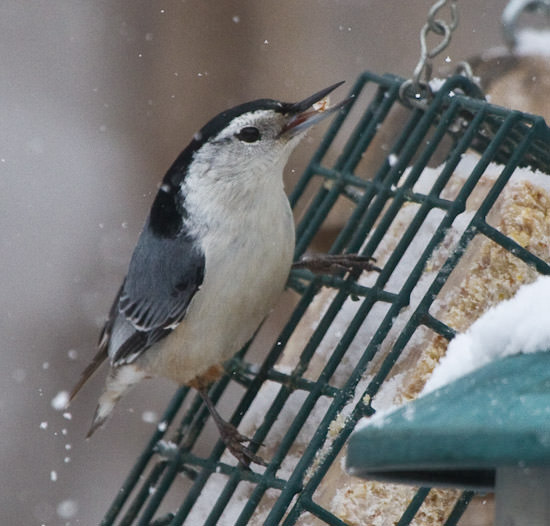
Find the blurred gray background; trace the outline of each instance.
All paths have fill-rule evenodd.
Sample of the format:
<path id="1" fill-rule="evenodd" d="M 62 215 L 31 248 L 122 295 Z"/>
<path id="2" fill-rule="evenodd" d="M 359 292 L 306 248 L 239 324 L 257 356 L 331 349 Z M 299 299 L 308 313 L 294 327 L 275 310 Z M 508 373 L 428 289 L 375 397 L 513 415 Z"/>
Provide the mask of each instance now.
<path id="1" fill-rule="evenodd" d="M 0 21 L 0 179 L 2 202 L 0 209 L 1 291 L 0 451 L 1 459 L 0 524 L 12 525 L 97 524 L 153 429 L 154 422 L 176 388 L 165 381 L 144 382 L 120 406 L 106 428 L 86 442 L 84 438 L 103 382 L 103 372 L 86 387 L 67 413 L 53 409 L 51 402 L 58 392 L 69 389 L 95 350 L 98 332 L 125 271 L 128 259 L 161 177 L 195 131 L 213 115 L 234 104 L 264 96 L 293 102 L 341 79 L 351 83 L 362 70 L 410 75 L 419 56 L 419 34 L 432 0 L 269 0 L 257 1 L 171 0 L 3 0 Z M 499 19 L 506 0 L 459 0 L 461 23 L 446 54 L 455 62 L 502 44 Z M 300 172 L 319 135 L 318 131 L 289 162 L 288 173 Z"/>

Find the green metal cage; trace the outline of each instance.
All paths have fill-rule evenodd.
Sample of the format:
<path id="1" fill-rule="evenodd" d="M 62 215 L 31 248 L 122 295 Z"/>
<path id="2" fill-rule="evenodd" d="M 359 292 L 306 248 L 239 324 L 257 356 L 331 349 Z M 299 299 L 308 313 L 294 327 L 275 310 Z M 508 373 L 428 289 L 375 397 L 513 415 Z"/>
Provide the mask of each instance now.
<path id="1" fill-rule="evenodd" d="M 255 427 L 253 449 L 269 443 L 274 452 L 265 468 L 253 465 L 248 471 L 225 455 L 222 441 L 213 444 L 207 455 L 196 453 L 209 414 L 198 396 L 189 388 L 178 389 L 159 425 L 127 477 L 102 521 L 102 525 L 263 524 L 267 526 L 305 524 L 347 525 L 319 501 L 317 491 L 360 418 L 373 414 L 376 396 L 414 334 L 421 326 L 449 340 L 456 332 L 429 311 L 432 304 L 473 239 L 479 235 L 490 239 L 542 274 L 550 274 L 550 265 L 490 224 L 486 217 L 518 166 L 529 166 L 550 174 L 549 130 L 542 118 L 493 106 L 484 101 L 475 85 L 460 75 L 444 81 L 429 104 L 403 104 L 398 93 L 404 79 L 393 76 L 377 76 L 367 72 L 361 75 L 351 90 L 355 101 L 336 118 L 289 199 L 298 212 L 296 257 L 301 256 L 316 239 L 337 206 L 345 209 L 343 224 L 332 241 L 330 253 L 359 253 L 375 257 L 401 208 L 412 202 L 415 211 L 388 258 L 377 261 L 383 270 L 358 281 L 358 275 L 315 276 L 304 270 L 293 272 L 289 284 L 299 297 L 271 349 L 265 349 L 263 364 L 254 365 L 244 349 L 228 366 L 229 373 L 211 388 L 211 397 L 216 403 L 228 389 L 237 387 L 239 396 L 230 421 L 237 426 L 264 393 L 262 385 L 270 383 L 270 396 L 259 401 L 262 412 Z M 499 173 L 469 223 L 446 254 L 444 262 L 411 309 L 411 298 L 426 266 L 437 250 L 490 163 L 498 163 Z M 331 295 L 290 367 L 276 366 L 317 296 L 327 289 Z M 390 286 L 393 274 L 403 262 L 430 212 L 438 211 L 438 224 L 408 266 L 399 286 Z M 478 151 L 478 159 L 454 200 L 446 199 L 440 194 L 466 151 Z M 409 525 L 431 490 L 422 487 L 408 504 L 397 524 Z M 456 525 L 474 493 L 462 492 L 441 524 Z M 419 189 L 416 184 L 426 167 L 439 165 L 439 174 L 429 189 Z M 397 131 L 391 129 L 382 149 L 378 141 L 395 110 L 403 116 Z M 301 433 L 306 435 L 305 446 L 288 462 L 289 451 Z M 407 313 L 398 333 L 391 332 L 396 318 Z M 314 377 L 309 369 L 314 358 L 323 362 Z M 353 303 L 351 314 L 342 321 L 341 309 Z M 326 336 L 337 335 L 337 342 L 327 350 Z M 345 415 L 336 434 L 330 430 L 340 415 Z M 207 489 L 216 480 L 215 493 Z M 265 509 L 265 495 L 271 496 Z"/>

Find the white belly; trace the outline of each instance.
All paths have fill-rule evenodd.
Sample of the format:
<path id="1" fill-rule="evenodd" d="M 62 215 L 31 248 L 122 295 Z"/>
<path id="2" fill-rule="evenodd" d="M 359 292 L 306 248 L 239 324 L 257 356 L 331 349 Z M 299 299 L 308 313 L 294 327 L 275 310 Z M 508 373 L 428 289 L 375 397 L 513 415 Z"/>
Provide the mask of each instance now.
<path id="1" fill-rule="evenodd" d="M 240 215 L 237 225 L 227 225 L 222 235 L 205 237 L 204 245 L 206 265 L 203 284 L 193 298 L 183 321 L 171 334 L 148 351 L 149 359 L 146 367 L 152 374 L 168 377 L 179 383 L 187 383 L 213 366 L 227 360 L 250 339 L 261 322 L 273 308 L 285 286 L 292 262 L 295 243 L 293 220 L 287 198 L 281 190 L 281 195 L 269 195 L 264 202 L 254 203 L 258 208 L 253 213 Z M 258 215 L 257 210 L 265 212 Z"/>

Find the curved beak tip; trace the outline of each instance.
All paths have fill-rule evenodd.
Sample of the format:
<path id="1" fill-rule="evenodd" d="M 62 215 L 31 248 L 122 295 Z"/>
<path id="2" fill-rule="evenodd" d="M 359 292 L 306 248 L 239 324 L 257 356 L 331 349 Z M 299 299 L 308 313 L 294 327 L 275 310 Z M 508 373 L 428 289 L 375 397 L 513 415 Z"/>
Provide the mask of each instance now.
<path id="1" fill-rule="evenodd" d="M 293 136 L 302 132 L 346 106 L 353 100 L 354 96 L 349 97 L 331 107 L 328 95 L 338 87 L 342 85 L 345 81 L 341 81 L 328 87 L 297 103 L 290 105 L 289 112 L 289 120 L 280 134 L 290 133 Z"/>
<path id="2" fill-rule="evenodd" d="M 305 111 L 313 106 L 315 103 L 320 101 L 326 97 L 330 93 L 343 84 L 346 81 L 341 81 L 317 92 L 303 100 L 299 102 L 290 105 L 289 112 L 292 113 L 297 113 Z"/>

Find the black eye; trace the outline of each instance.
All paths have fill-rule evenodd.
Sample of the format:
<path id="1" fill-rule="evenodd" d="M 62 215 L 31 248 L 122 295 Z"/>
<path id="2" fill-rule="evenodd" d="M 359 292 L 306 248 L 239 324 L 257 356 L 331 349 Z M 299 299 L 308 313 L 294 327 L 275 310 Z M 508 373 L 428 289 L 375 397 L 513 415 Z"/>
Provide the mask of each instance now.
<path id="1" fill-rule="evenodd" d="M 245 142 L 250 143 L 258 141 L 261 137 L 260 131 L 256 127 L 248 126 L 241 129 L 236 135 L 238 139 Z"/>

